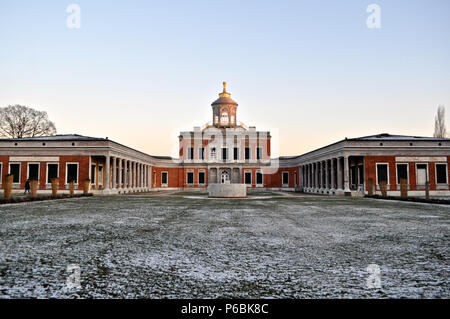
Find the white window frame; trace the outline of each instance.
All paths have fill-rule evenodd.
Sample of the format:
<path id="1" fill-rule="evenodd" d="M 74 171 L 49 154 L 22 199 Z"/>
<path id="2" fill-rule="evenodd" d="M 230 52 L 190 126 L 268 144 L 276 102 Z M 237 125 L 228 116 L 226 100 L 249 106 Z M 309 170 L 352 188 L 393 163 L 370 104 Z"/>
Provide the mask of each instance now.
<path id="1" fill-rule="evenodd" d="M 195 175 L 193 170 L 190 170 L 186 171 L 186 185 L 193 186 L 194 186 L 195 182 Z M 192 183 L 189 183 L 188 180 L 188 174 L 191 173 L 192 175 Z"/>
<path id="2" fill-rule="evenodd" d="M 224 111 L 221 113 L 220 124 L 223 125 L 227 125 L 229 124 L 229 120 L 228 111 Z"/>
<path id="3" fill-rule="evenodd" d="M 77 166 L 77 183 L 73 183 L 76 185 L 80 184 L 79 183 L 79 162 L 66 162 L 65 165 L 66 163 L 65 169 L 66 167 L 65 174 L 65 185 L 67 185 L 69 184 L 68 179 L 68 165 L 71 164 L 76 164 Z"/>
<path id="4" fill-rule="evenodd" d="M 94 185 L 95 185 L 96 180 L 96 176 L 92 176 L 92 166 L 94 166 L 94 174 L 96 174 L 97 170 L 97 163 L 91 163 L 90 168 L 90 174 L 91 184 Z"/>
<path id="5" fill-rule="evenodd" d="M 398 166 L 401 165 L 406 165 L 407 167 L 407 183 L 409 187 L 410 182 L 409 165 L 409 163 L 396 163 L 396 184 L 399 185 L 400 185 L 400 181 L 398 179 Z"/>
<path id="6" fill-rule="evenodd" d="M 40 162 L 27 162 L 27 179 L 31 178 L 29 176 L 29 172 L 30 164 L 38 165 L 38 179 L 36 180 L 40 181 Z"/>
<path id="7" fill-rule="evenodd" d="M 11 174 L 11 164 L 19 164 L 19 182 L 15 183 L 12 184 L 17 185 L 19 185 L 21 181 L 21 167 L 22 162 L 9 162 L 8 165 L 8 174 Z"/>
<path id="8" fill-rule="evenodd" d="M 256 146 L 256 159 L 259 160 L 263 160 L 263 147 L 258 146 L 257 148 Z M 259 155 L 260 155 L 258 159 L 258 154 L 258 153 L 260 149 L 260 153 Z"/>
<path id="9" fill-rule="evenodd" d="M 209 159 L 212 160 L 216 160 L 217 158 L 217 148 L 215 147 L 210 147 L 209 150 Z M 214 153 L 213 151 L 214 149 Z"/>
<path id="10" fill-rule="evenodd" d="M 251 153 L 251 147 L 245 147 L 244 150 L 244 160 L 249 160 L 253 159 L 252 158 Z M 246 156 L 246 149 L 249 149 L 249 158 L 247 159 Z"/>
<path id="11" fill-rule="evenodd" d="M 282 181 L 281 180 L 282 184 L 281 182 L 282 186 L 283 187 L 289 187 L 289 171 L 282 171 L 282 177 L 281 175 Z M 284 180 L 283 175 L 286 174 L 288 175 L 287 182 L 288 183 L 284 183 Z"/>
<path id="12" fill-rule="evenodd" d="M 57 165 L 58 169 L 57 167 L 57 178 L 59 178 L 59 163 L 57 162 L 47 162 L 46 165 L 46 172 L 45 183 L 48 185 L 52 183 L 48 183 L 48 170 L 49 172 L 48 167 L 50 165 Z"/>
<path id="13" fill-rule="evenodd" d="M 161 171 L 161 187 L 168 187 L 168 171 Z M 166 174 L 166 183 L 163 183 L 163 174 Z"/>
<path id="14" fill-rule="evenodd" d="M 379 186 L 378 175 L 378 165 L 387 165 L 387 187 L 390 186 L 390 180 L 389 167 L 389 163 L 385 162 L 377 162 L 375 163 L 376 173 L 376 185 Z"/>
<path id="15" fill-rule="evenodd" d="M 253 184 L 253 175 L 251 170 L 245 170 L 244 173 L 244 184 L 249 186 L 252 186 Z M 250 173 L 250 182 L 248 185 L 246 182 L 245 174 L 247 173 Z"/>
<path id="16" fill-rule="evenodd" d="M 229 152 L 227 147 L 222 147 L 221 150 L 221 160 L 225 162 L 226 160 L 226 162 L 229 161 Z M 226 158 L 223 158 L 223 150 L 226 150 Z"/>
<path id="17" fill-rule="evenodd" d="M 205 185 L 206 183 L 206 174 L 205 170 L 199 170 L 198 173 L 198 185 Z M 204 182 L 202 183 L 200 183 L 200 177 L 199 179 L 200 173 L 203 173 L 204 175 Z"/>
<path id="18" fill-rule="evenodd" d="M 204 160 L 205 158 L 205 148 L 203 147 L 199 147 L 198 150 L 198 159 L 200 160 Z M 203 153 L 202 151 L 203 149 Z"/>
<path id="19" fill-rule="evenodd" d="M 434 166 L 435 166 L 435 181 L 436 185 L 440 185 L 440 186 L 444 185 L 448 185 L 448 164 L 445 162 L 436 162 Z M 437 165 L 445 165 L 446 167 L 446 183 L 438 183 L 437 180 Z"/>
<path id="20" fill-rule="evenodd" d="M 240 148 L 235 146 L 234 148 L 233 146 L 233 161 L 237 162 L 238 160 L 239 162 L 240 156 Z M 237 159 L 234 158 L 234 150 L 237 149 Z"/>
<path id="21" fill-rule="evenodd" d="M 0 185 L 4 184 L 3 183 L 3 162 L 0 162 Z"/>
<path id="22" fill-rule="evenodd" d="M 98 174 L 97 181 L 98 179 L 98 187 L 103 186 L 103 181 L 105 176 L 105 172 L 104 165 L 102 164 L 98 164 L 97 170 Z M 101 179 L 100 176 L 100 166 L 101 168 Z"/>
<path id="23" fill-rule="evenodd" d="M 255 173 L 255 183 L 256 187 L 263 187 L 264 185 L 264 175 L 262 171 L 261 170 L 257 170 Z M 260 184 L 258 184 L 258 181 L 257 174 L 261 174 L 262 179 L 262 183 Z"/>
<path id="24" fill-rule="evenodd" d="M 424 186 L 425 188 L 425 185 L 418 184 L 418 165 L 426 165 L 426 182 L 429 182 L 429 167 L 428 163 L 420 163 L 420 162 L 415 164 L 416 174 L 415 173 L 416 177 L 416 189 L 418 185 L 419 186 Z"/>
<path id="25" fill-rule="evenodd" d="M 194 148 L 192 147 L 187 147 L 187 160 L 194 160 L 195 156 L 194 152 Z M 190 156 L 192 153 L 192 159 Z"/>

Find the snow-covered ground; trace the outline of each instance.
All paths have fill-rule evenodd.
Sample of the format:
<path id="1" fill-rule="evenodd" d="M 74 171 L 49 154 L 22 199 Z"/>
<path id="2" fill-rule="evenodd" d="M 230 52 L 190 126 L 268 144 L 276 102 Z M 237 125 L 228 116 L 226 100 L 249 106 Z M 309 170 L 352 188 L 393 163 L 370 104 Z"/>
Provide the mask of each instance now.
<path id="1" fill-rule="evenodd" d="M 311 196 L 257 196 L 253 199 L 217 200 L 203 198 L 197 194 L 165 194 L 156 196 L 97 197 L 17 204 L 0 206 L 0 297 L 33 297 L 82 298 L 89 297 L 162 298 L 191 297 L 201 298 L 232 297 L 255 298 L 263 297 L 278 298 L 332 297 L 347 298 L 450 297 L 449 233 L 450 207 L 435 205 L 376 200 Z M 380 266 L 381 288 L 367 288 L 367 281 L 371 274 L 366 269 L 371 263 Z M 80 289 L 67 287 L 67 276 L 74 283 L 74 274 L 66 269 L 71 263 L 80 266 Z"/>

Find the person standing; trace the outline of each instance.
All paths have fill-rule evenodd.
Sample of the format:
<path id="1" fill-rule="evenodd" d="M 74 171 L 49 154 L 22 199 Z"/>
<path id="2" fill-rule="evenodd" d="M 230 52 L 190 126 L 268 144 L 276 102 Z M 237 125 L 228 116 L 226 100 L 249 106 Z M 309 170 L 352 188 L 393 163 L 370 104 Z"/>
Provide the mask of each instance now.
<path id="1" fill-rule="evenodd" d="M 29 195 L 30 193 L 30 181 L 28 178 L 25 183 L 25 190 L 24 194 L 26 194 L 28 192 Z"/>

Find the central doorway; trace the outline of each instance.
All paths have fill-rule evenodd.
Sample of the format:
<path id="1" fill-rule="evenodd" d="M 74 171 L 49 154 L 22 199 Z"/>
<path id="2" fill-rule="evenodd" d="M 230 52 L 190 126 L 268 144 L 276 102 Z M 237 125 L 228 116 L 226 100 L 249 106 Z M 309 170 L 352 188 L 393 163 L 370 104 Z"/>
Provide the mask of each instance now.
<path id="1" fill-rule="evenodd" d="M 228 172 L 224 171 L 223 173 L 222 171 L 221 178 L 221 183 L 224 184 L 229 184 L 230 182 L 230 177 Z"/>

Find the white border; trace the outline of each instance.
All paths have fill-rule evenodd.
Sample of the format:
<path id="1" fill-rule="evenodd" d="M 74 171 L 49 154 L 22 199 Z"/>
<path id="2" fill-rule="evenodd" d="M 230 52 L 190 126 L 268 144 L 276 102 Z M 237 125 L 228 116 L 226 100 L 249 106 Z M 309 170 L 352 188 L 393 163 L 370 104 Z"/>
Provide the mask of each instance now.
<path id="1" fill-rule="evenodd" d="M 389 164 L 388 162 L 377 162 L 375 163 L 376 173 L 376 185 L 380 186 L 379 185 L 378 176 L 378 165 L 387 165 L 387 190 L 389 190 L 390 183 Z"/>
<path id="2" fill-rule="evenodd" d="M 169 179 L 168 171 L 161 171 L 161 187 L 168 187 L 168 177 Z M 164 173 L 166 173 L 166 179 L 167 183 L 163 184 L 162 180 L 164 179 L 162 178 Z"/>
<path id="3" fill-rule="evenodd" d="M 14 183 L 14 182 L 12 183 L 16 185 L 19 184 L 20 184 L 21 180 L 21 164 L 23 163 L 19 162 L 9 162 L 8 165 L 8 174 L 11 174 L 11 164 L 18 164 L 19 166 L 19 182 Z"/>
<path id="4" fill-rule="evenodd" d="M 244 184 L 251 187 L 253 184 L 252 185 L 253 179 L 252 181 L 253 177 L 252 170 L 244 170 Z M 250 173 L 250 183 L 248 184 L 247 185 L 245 175 L 246 173 Z"/>
<path id="5" fill-rule="evenodd" d="M 37 163 L 38 167 L 38 176 L 37 181 L 40 181 L 40 162 L 28 162 L 27 165 L 27 179 L 30 179 L 29 172 L 29 168 L 30 164 L 36 165 Z"/>
<path id="6" fill-rule="evenodd" d="M 256 187 L 264 187 L 264 175 L 262 171 L 263 170 L 259 170 L 255 171 L 255 183 Z M 260 184 L 258 184 L 257 174 L 260 173 L 262 177 L 262 183 Z"/>
<path id="7" fill-rule="evenodd" d="M 289 171 L 282 171 L 281 178 L 282 180 L 281 181 L 282 187 L 289 187 L 289 178 L 290 180 L 289 175 Z M 283 183 L 283 174 L 286 173 L 288 174 L 288 180 L 287 184 Z"/>
<path id="8" fill-rule="evenodd" d="M 190 186 L 194 186 L 195 184 L 195 178 L 194 171 L 192 170 L 187 170 L 186 173 L 186 185 Z M 191 173 L 192 173 L 192 183 L 189 183 L 188 180 L 188 174 Z"/>
<path id="9" fill-rule="evenodd" d="M 416 174 L 416 189 L 417 187 L 417 186 L 421 186 L 425 187 L 425 184 L 421 185 L 423 184 L 418 184 L 418 170 L 417 166 L 420 165 L 426 165 L 426 182 L 429 182 L 429 167 L 428 163 L 417 163 L 415 164 Z"/>
<path id="10" fill-rule="evenodd" d="M 66 163 L 65 180 L 65 184 L 67 185 L 69 184 L 68 179 L 68 165 L 71 164 L 76 164 L 77 166 L 77 182 L 73 184 L 78 185 L 79 183 L 79 162 L 66 162 L 65 165 Z"/>
<path id="11" fill-rule="evenodd" d="M 49 172 L 48 167 L 50 165 L 57 165 L 58 169 L 57 167 L 57 177 L 55 178 L 59 178 L 59 163 L 51 162 L 47 162 L 46 165 L 46 173 L 45 182 L 46 184 L 50 184 L 52 183 L 48 181 L 48 170 Z"/>
<path id="12" fill-rule="evenodd" d="M 442 186 L 443 185 L 448 185 L 448 167 L 447 163 L 442 163 L 443 162 L 439 163 L 435 163 L 435 181 L 436 185 Z M 437 165 L 445 165 L 446 167 L 446 182 L 444 183 L 438 183 L 437 180 Z"/>
<path id="13" fill-rule="evenodd" d="M 401 184 L 399 180 L 398 179 L 398 165 L 406 165 L 407 167 L 407 183 L 409 188 L 410 182 L 409 165 L 409 163 L 404 163 L 400 162 L 402 163 L 396 163 L 396 167 L 395 165 L 396 171 L 396 184 L 399 185 Z"/>

